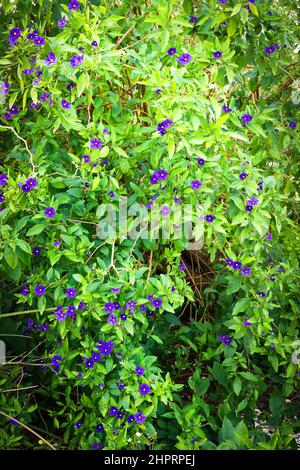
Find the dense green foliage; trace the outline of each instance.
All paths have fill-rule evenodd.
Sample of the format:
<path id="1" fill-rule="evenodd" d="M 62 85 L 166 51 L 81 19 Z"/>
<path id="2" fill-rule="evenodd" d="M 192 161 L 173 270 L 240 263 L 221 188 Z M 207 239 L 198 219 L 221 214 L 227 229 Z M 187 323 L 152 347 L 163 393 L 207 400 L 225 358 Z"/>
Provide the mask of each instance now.
<path id="1" fill-rule="evenodd" d="M 1 17 L 0 176 L 1 202 L 1 290 L 0 337 L 7 345 L 7 362 L 0 365 L 0 446 L 5 449 L 26 448 L 92 449 L 98 443 L 105 449 L 295 449 L 299 420 L 296 416 L 299 385 L 299 250 L 298 178 L 300 77 L 297 52 L 298 26 L 295 10 L 299 2 L 191 0 L 177 1 L 80 1 L 80 7 L 69 12 L 67 4 L 54 1 L 2 1 Z M 159 209 L 166 206 L 171 210 L 159 222 L 160 228 L 170 219 L 172 230 L 168 239 L 144 237 L 140 226 L 134 239 L 127 236 L 136 222 L 130 213 L 124 231 L 100 240 L 96 228 L 104 212 L 102 204 L 111 204 L 118 214 L 120 201 L 145 205 L 154 197 Z M 176 237 L 175 206 L 193 206 L 193 216 L 204 220 L 204 246 L 198 250 L 189 250 L 187 236 Z M 98 340 L 113 341 L 113 348 L 88 366 Z M 149 179 L 157 169 L 167 170 L 168 176 L 155 184 Z M 45 42 L 41 46 L 26 37 L 36 29 Z M 59 319 L 59 305 L 65 310 L 73 304 L 77 312 Z M 13 27 L 22 31 L 12 47 L 7 43 Z M 174 123 L 161 134 L 156 126 L 168 118 Z M 103 142 L 99 149 L 90 149 L 91 138 Z M 61 29 L 56 24 L 65 14 L 69 22 Z M 24 184 L 30 177 L 38 183 L 29 190 Z M 198 191 L 190 184 L 197 179 L 203 183 Z M 44 63 L 50 52 L 54 52 L 53 64 Z M 184 63 L 176 60 L 186 53 L 191 57 Z M 150 393 L 140 392 L 142 383 L 150 387 Z M 78 66 L 71 63 L 73 56 L 81 56 Z M 145 369 L 142 376 L 135 372 L 136 365 Z M 118 325 L 112 324 L 110 314 L 116 314 Z M 143 422 L 126 418 L 140 414 Z M 121 414 L 115 417 L 111 407 L 117 407 Z M 77 296 L 71 296 L 67 289 L 76 289 Z M 108 304 L 119 302 L 110 313 Z M 169 48 L 176 48 L 176 54 L 168 54 Z M 237 260 L 243 267 L 232 268 Z M 81 157 L 89 154 L 90 163 Z M 3 83 L 11 86 L 5 93 Z"/>

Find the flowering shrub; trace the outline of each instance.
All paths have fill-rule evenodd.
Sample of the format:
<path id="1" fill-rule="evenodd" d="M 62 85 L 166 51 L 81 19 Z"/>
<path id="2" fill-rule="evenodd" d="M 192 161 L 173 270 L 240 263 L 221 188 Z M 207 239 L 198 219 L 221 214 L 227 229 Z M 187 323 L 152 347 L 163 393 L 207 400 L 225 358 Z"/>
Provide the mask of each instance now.
<path id="1" fill-rule="evenodd" d="M 0 365 L 1 405 L 0 442 L 3 448 L 118 449 L 255 449 L 296 448 L 295 437 L 299 424 L 295 418 L 299 368 L 294 345 L 299 332 L 298 260 L 299 248 L 297 175 L 296 155 L 299 148 L 299 111 L 291 99 L 289 88 L 299 72 L 295 50 L 296 39 L 291 3 L 237 0 L 173 1 L 114 2 L 76 1 L 65 3 L 46 1 L 33 8 L 32 2 L 3 2 L 1 57 L 1 215 L 1 335 L 6 343 L 7 361 Z M 125 216 L 121 205 L 125 200 L 129 207 L 140 204 L 147 213 L 156 208 L 159 215 L 149 234 L 130 209 Z M 178 209 L 192 207 L 193 235 L 179 234 Z M 104 212 L 109 207 L 120 230 L 102 233 Z M 157 236 L 158 231 L 168 228 L 168 237 Z M 194 247 L 203 235 L 204 246 Z"/>

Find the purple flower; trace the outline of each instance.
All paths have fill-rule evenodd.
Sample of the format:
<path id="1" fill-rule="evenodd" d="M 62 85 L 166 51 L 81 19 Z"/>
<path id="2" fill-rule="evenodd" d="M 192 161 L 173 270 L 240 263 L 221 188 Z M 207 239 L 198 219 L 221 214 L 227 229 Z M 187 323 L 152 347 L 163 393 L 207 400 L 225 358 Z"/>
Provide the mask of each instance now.
<path id="1" fill-rule="evenodd" d="M 76 10 L 79 8 L 80 8 L 80 3 L 76 0 L 71 0 L 68 5 L 68 7 L 69 11 Z"/>
<path id="2" fill-rule="evenodd" d="M 243 324 L 245 327 L 249 327 L 253 325 L 252 324 L 249 320 L 249 317 L 246 317 L 246 318 L 243 323 Z"/>
<path id="3" fill-rule="evenodd" d="M 242 180 L 242 181 L 246 179 L 248 176 L 248 174 L 243 172 L 239 175 L 240 180 Z"/>
<path id="4" fill-rule="evenodd" d="M 132 311 L 135 309 L 137 302 L 132 300 L 131 300 L 127 302 L 126 305 L 129 310 Z"/>
<path id="5" fill-rule="evenodd" d="M 210 215 L 206 215 L 205 218 L 206 221 L 210 223 L 212 223 L 214 220 L 215 219 L 214 216 Z"/>
<path id="6" fill-rule="evenodd" d="M 253 210 L 253 206 L 251 205 L 246 205 L 245 208 L 247 212 L 251 212 Z"/>
<path id="7" fill-rule="evenodd" d="M 125 313 L 121 313 L 120 316 L 120 320 L 122 321 L 126 321 L 127 317 Z"/>
<path id="8" fill-rule="evenodd" d="M 267 233 L 266 235 L 266 239 L 268 240 L 272 240 L 273 237 L 271 233 Z"/>
<path id="9" fill-rule="evenodd" d="M 152 307 L 159 308 L 162 306 L 162 301 L 159 297 L 158 299 L 155 299 L 151 300 L 151 304 L 154 306 Z"/>
<path id="10" fill-rule="evenodd" d="M 61 244 L 62 243 L 58 240 L 55 240 L 53 244 L 55 245 L 53 246 L 58 246 L 58 248 Z"/>
<path id="11" fill-rule="evenodd" d="M 296 124 L 297 125 L 295 121 L 291 121 L 289 124 L 289 127 L 292 129 L 296 128 Z"/>
<path id="12" fill-rule="evenodd" d="M 185 264 L 181 263 L 180 262 L 179 266 L 178 266 L 181 271 L 186 271 L 186 269 L 187 269 Z"/>
<path id="13" fill-rule="evenodd" d="M 247 266 L 244 266 L 241 270 L 241 274 L 244 276 L 249 276 L 251 273 L 251 268 Z"/>
<path id="14" fill-rule="evenodd" d="M 95 450 L 99 450 L 103 448 L 101 447 L 103 447 L 101 443 L 93 443 L 92 448 Z"/>
<path id="15" fill-rule="evenodd" d="M 191 55 L 188 53 L 185 53 L 181 54 L 179 58 L 177 60 L 181 65 L 185 65 L 189 63 L 191 60 Z"/>
<path id="16" fill-rule="evenodd" d="M 27 35 L 27 39 L 31 41 L 33 41 L 35 37 L 36 38 L 38 35 L 38 34 L 37 30 L 36 30 L 32 32 Z"/>
<path id="17" fill-rule="evenodd" d="M 262 291 L 257 291 L 257 295 L 258 295 L 262 297 L 266 297 L 266 293 Z"/>
<path id="18" fill-rule="evenodd" d="M 67 313 L 71 319 L 72 318 L 74 321 L 76 318 L 76 309 L 74 305 L 70 305 L 67 309 Z"/>
<path id="19" fill-rule="evenodd" d="M 252 116 L 246 113 L 242 115 L 241 120 L 245 123 L 252 121 Z"/>
<path id="20" fill-rule="evenodd" d="M 114 303 L 110 302 L 107 302 L 105 305 L 105 312 L 110 313 L 114 311 L 115 309 Z"/>
<path id="21" fill-rule="evenodd" d="M 143 424 L 146 419 L 146 416 L 144 415 L 139 411 L 137 411 L 139 412 L 134 415 L 134 419 L 137 424 Z"/>
<path id="22" fill-rule="evenodd" d="M 165 206 L 162 207 L 161 211 L 160 211 L 163 216 L 165 216 L 169 215 L 170 211 L 170 208 L 169 207 L 165 205 Z"/>
<path id="23" fill-rule="evenodd" d="M 34 247 L 32 250 L 32 254 L 35 256 L 40 256 L 41 250 L 41 248 L 39 247 Z"/>
<path id="24" fill-rule="evenodd" d="M 94 363 L 94 362 L 93 360 L 89 358 L 89 359 L 86 360 L 85 363 L 86 368 L 91 369 L 93 367 Z"/>
<path id="25" fill-rule="evenodd" d="M 156 89 L 155 92 L 157 95 L 161 94 L 163 91 L 160 89 Z"/>
<path id="26" fill-rule="evenodd" d="M 115 196 L 115 195 L 114 191 L 111 191 L 108 193 L 111 198 L 114 198 Z"/>
<path id="27" fill-rule="evenodd" d="M 37 285 L 34 289 L 36 295 L 41 296 L 45 294 L 46 290 L 45 286 L 41 285 Z"/>
<path id="28" fill-rule="evenodd" d="M 176 52 L 176 48 L 172 47 L 173 48 L 169 48 L 167 52 L 169 56 L 171 56 L 175 54 Z"/>
<path id="29" fill-rule="evenodd" d="M 53 218 L 55 216 L 56 212 L 54 208 L 53 207 L 49 207 L 44 210 L 44 215 L 48 218 Z"/>
<path id="30" fill-rule="evenodd" d="M 12 118 L 12 116 L 10 112 L 7 112 L 3 113 L 3 118 L 6 120 L 11 120 Z"/>
<path id="31" fill-rule="evenodd" d="M 155 172 L 155 173 L 157 177 L 158 180 L 164 180 L 168 177 L 168 173 L 167 171 L 163 169 L 160 169 Z"/>
<path id="32" fill-rule="evenodd" d="M 136 366 L 135 371 L 136 375 L 141 376 L 144 374 L 145 370 L 144 368 L 140 366 Z"/>
<path id="33" fill-rule="evenodd" d="M 40 327 L 40 332 L 45 332 L 48 328 L 49 330 L 49 325 L 47 324 L 42 324 Z"/>
<path id="34" fill-rule="evenodd" d="M 26 69 L 22 70 L 22 74 L 27 75 L 29 75 L 33 73 L 34 71 L 34 69 L 32 68 L 28 69 Z"/>
<path id="35" fill-rule="evenodd" d="M 103 134 L 108 135 L 110 134 L 110 131 L 106 128 L 103 129 Z"/>
<path id="36" fill-rule="evenodd" d="M 19 292 L 21 295 L 26 296 L 29 294 L 30 290 L 29 291 L 29 287 L 28 285 L 24 285 Z"/>
<path id="37" fill-rule="evenodd" d="M 49 97 L 50 99 L 50 94 L 47 92 L 43 92 L 40 97 L 41 98 L 39 98 L 42 103 L 46 102 L 48 99 Z"/>
<path id="38" fill-rule="evenodd" d="M 96 47 L 98 46 L 98 43 L 95 39 L 91 44 L 91 46 Z"/>
<path id="39" fill-rule="evenodd" d="M 36 36 L 33 40 L 34 44 L 37 46 L 43 46 L 45 42 L 44 38 L 40 37 L 41 36 Z"/>
<path id="40" fill-rule="evenodd" d="M 71 82 L 67 84 L 66 87 L 69 91 L 72 91 L 70 90 L 76 86 L 76 83 L 72 82 Z"/>
<path id="41" fill-rule="evenodd" d="M 242 267 L 242 263 L 238 261 L 234 261 L 232 264 L 233 269 L 236 270 L 240 270 Z"/>
<path id="42" fill-rule="evenodd" d="M 21 38 L 21 29 L 20 29 L 16 27 L 14 28 L 12 28 L 9 32 L 9 36 L 13 39 L 15 40 L 19 38 L 20 36 Z"/>
<path id="43" fill-rule="evenodd" d="M 107 320 L 110 325 L 117 326 L 118 324 L 117 317 L 115 315 L 111 314 L 110 314 L 108 318 L 108 320 Z"/>
<path id="44" fill-rule="evenodd" d="M 253 197 L 247 201 L 247 205 L 250 206 L 254 206 L 258 205 L 259 201 L 257 198 Z"/>
<path id="45" fill-rule="evenodd" d="M 91 358 L 93 362 L 97 362 L 96 363 L 100 361 L 101 359 L 101 355 L 98 353 L 92 353 L 92 358 Z"/>
<path id="46" fill-rule="evenodd" d="M 276 280 L 276 274 L 271 274 L 270 276 L 270 280 L 273 282 L 277 281 Z"/>
<path id="47" fill-rule="evenodd" d="M 10 109 L 9 107 L 9 112 L 13 115 L 17 115 L 19 112 L 19 108 L 15 105 L 13 105 L 13 107 L 12 105 Z"/>
<path id="48" fill-rule="evenodd" d="M 117 407 L 113 406 L 109 408 L 109 413 L 112 417 L 116 416 L 119 412 L 119 409 Z"/>
<path id="49" fill-rule="evenodd" d="M 104 426 L 101 424 L 97 424 L 96 427 L 96 431 L 100 432 L 104 432 Z"/>
<path id="50" fill-rule="evenodd" d="M 4 186 L 7 185 L 8 179 L 8 175 L 4 173 L 2 174 L 0 174 L 0 186 Z"/>
<path id="51" fill-rule="evenodd" d="M 111 288 L 110 291 L 111 289 L 111 293 L 116 294 L 120 293 L 121 289 L 122 288 Z"/>
<path id="52" fill-rule="evenodd" d="M 81 429 L 80 428 L 82 424 L 82 420 L 78 420 L 75 424 L 75 426 L 77 429 Z"/>
<path id="53" fill-rule="evenodd" d="M 79 56 L 81 55 L 75 55 L 71 57 L 70 61 L 70 65 L 73 67 L 79 66 L 79 65 L 83 63 L 84 59 L 84 56 L 83 55 Z"/>
<path id="54" fill-rule="evenodd" d="M 52 357 L 51 362 L 54 367 L 59 367 L 60 365 L 58 361 L 62 361 L 62 357 L 60 355 L 56 355 Z"/>
<path id="55" fill-rule="evenodd" d="M 54 53 L 55 52 L 49 52 L 48 56 L 47 57 L 44 61 L 44 63 L 48 66 L 50 66 L 56 62 L 57 62 L 57 59 Z"/>
<path id="56" fill-rule="evenodd" d="M 224 334 L 222 334 L 219 336 L 219 340 L 224 343 L 224 344 L 229 345 L 232 343 L 232 338 Z"/>
<path id="57" fill-rule="evenodd" d="M 71 105 L 67 100 L 63 99 L 61 102 L 61 106 L 65 109 L 69 109 Z"/>
<path id="58" fill-rule="evenodd" d="M 114 343 L 112 342 L 103 342 L 98 348 L 100 352 L 103 356 L 107 356 L 111 353 L 112 347 L 113 349 Z"/>
<path id="59" fill-rule="evenodd" d="M 86 303 L 82 301 L 81 301 L 78 306 L 78 311 L 81 311 L 85 310 L 86 306 Z"/>
<path id="60" fill-rule="evenodd" d="M 34 178 L 29 178 L 28 180 L 27 178 L 26 185 L 30 187 L 30 189 L 34 189 L 37 185 L 37 180 Z"/>
<path id="61" fill-rule="evenodd" d="M 31 188 L 25 183 L 26 184 L 21 185 L 21 188 L 24 193 L 26 193 L 30 192 Z"/>
<path id="62" fill-rule="evenodd" d="M 92 149 L 96 149 L 96 150 L 101 148 L 102 146 L 102 141 L 100 139 L 96 138 L 90 140 L 90 148 Z"/>
<path id="63" fill-rule="evenodd" d="M 158 181 L 157 176 L 154 172 L 154 174 L 150 176 L 150 180 L 151 184 L 156 184 Z"/>
<path id="64" fill-rule="evenodd" d="M 67 298 L 75 298 L 77 294 L 77 290 L 74 288 L 67 288 L 65 291 L 65 296 L 66 294 Z"/>
<path id="65" fill-rule="evenodd" d="M 227 0 L 219 0 L 219 3 L 221 4 L 225 4 L 229 1 Z"/>
<path id="66" fill-rule="evenodd" d="M 232 112 L 232 109 L 228 107 L 225 105 L 224 106 L 223 104 L 222 109 L 225 113 L 229 113 Z"/>
<path id="67" fill-rule="evenodd" d="M 40 103 L 36 103 L 32 102 L 28 108 L 29 110 L 36 109 L 40 106 Z"/>
<path id="68" fill-rule="evenodd" d="M 128 417 L 126 419 L 129 424 L 131 424 L 134 420 L 134 415 L 128 415 Z"/>
<path id="69" fill-rule="evenodd" d="M 66 320 L 67 316 L 67 313 L 62 311 L 64 310 L 62 309 L 57 309 L 56 313 L 55 314 L 56 318 L 58 321 L 62 321 Z"/>
<path id="70" fill-rule="evenodd" d="M 84 154 L 83 153 L 82 158 L 84 162 L 85 163 L 89 163 L 90 161 L 90 156 L 86 154 Z"/>
<path id="71" fill-rule="evenodd" d="M 204 166 L 205 164 L 205 160 L 202 158 L 197 158 L 197 162 L 199 166 Z"/>
<path id="72" fill-rule="evenodd" d="M 272 54 L 276 49 L 277 48 L 273 45 L 265 47 L 265 50 L 266 54 Z"/>
<path id="73" fill-rule="evenodd" d="M 192 16 L 189 20 L 189 22 L 193 24 L 197 23 L 198 19 L 198 17 L 194 16 Z"/>
<path id="74" fill-rule="evenodd" d="M 140 394 L 145 395 L 147 395 L 151 390 L 149 385 L 145 383 L 144 383 L 139 386 L 139 390 Z"/>
<path id="75" fill-rule="evenodd" d="M 218 59 L 222 57 L 223 54 L 219 51 L 215 51 L 213 54 L 214 58 Z"/>
<path id="76" fill-rule="evenodd" d="M 57 26 L 59 29 L 63 29 L 66 25 L 68 22 L 68 20 L 66 16 L 63 16 L 62 19 L 58 20 L 57 25 Z"/>
<path id="77" fill-rule="evenodd" d="M 202 184 L 199 180 L 193 180 L 190 184 L 191 188 L 195 190 L 199 190 L 201 188 Z"/>

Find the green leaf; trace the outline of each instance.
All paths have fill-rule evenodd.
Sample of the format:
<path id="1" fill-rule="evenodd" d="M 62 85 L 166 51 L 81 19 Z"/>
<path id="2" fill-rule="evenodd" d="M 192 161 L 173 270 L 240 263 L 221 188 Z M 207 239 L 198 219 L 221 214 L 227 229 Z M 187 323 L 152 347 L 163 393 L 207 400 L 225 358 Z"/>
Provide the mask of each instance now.
<path id="1" fill-rule="evenodd" d="M 245 312 L 249 307 L 250 305 L 250 301 L 248 298 L 245 298 L 238 300 L 234 306 L 232 313 L 232 315 L 236 315 L 241 312 Z"/>
<path id="2" fill-rule="evenodd" d="M 45 224 L 36 224 L 27 231 L 26 235 L 29 236 L 36 235 L 42 233 L 46 226 Z"/>
<path id="3" fill-rule="evenodd" d="M 4 251 L 4 257 L 7 263 L 12 269 L 16 268 L 16 267 L 18 263 L 18 259 L 16 253 L 10 247 L 6 247 Z"/>
<path id="4" fill-rule="evenodd" d="M 163 344 L 163 341 L 159 337 L 155 335 L 151 335 L 151 338 L 156 342 L 160 344 Z"/>
<path id="5" fill-rule="evenodd" d="M 239 377 L 237 376 L 236 376 L 233 382 L 233 389 L 236 395 L 239 396 L 240 392 L 242 388 L 242 383 Z"/>
<path id="6" fill-rule="evenodd" d="M 250 381 L 255 382 L 259 382 L 261 379 L 250 372 L 246 371 L 248 372 L 240 372 L 240 375 L 244 378 Z"/>
<path id="7" fill-rule="evenodd" d="M 285 408 L 285 404 L 280 391 L 277 387 L 272 392 L 272 393 L 269 399 L 269 405 L 271 413 L 277 418 L 280 418 L 283 414 Z"/>

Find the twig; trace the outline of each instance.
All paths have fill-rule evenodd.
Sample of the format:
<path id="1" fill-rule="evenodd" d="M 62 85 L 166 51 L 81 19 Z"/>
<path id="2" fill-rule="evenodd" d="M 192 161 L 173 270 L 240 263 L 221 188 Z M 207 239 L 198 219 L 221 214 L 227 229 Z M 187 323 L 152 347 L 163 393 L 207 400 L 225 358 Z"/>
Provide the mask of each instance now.
<path id="1" fill-rule="evenodd" d="M 41 440 L 53 450 L 56 450 L 54 446 L 39 434 L 30 428 L 26 425 L 21 422 L 17 419 L 12 416 L 0 411 L 0 414 L 9 419 L 12 420 L 16 421 L 19 425 L 27 430 L 33 434 Z"/>
<path id="2" fill-rule="evenodd" d="M 39 385 L 35 385 L 33 386 L 23 387 L 19 387 L 14 389 L 10 389 L 2 390 L 2 393 L 9 392 L 24 390 L 29 389 L 35 388 L 40 386 Z"/>
<path id="3" fill-rule="evenodd" d="M 28 146 L 27 141 L 20 136 L 19 135 L 13 127 L 0 125 L 1 128 L 9 129 L 9 130 L 13 131 L 13 132 L 17 137 L 20 140 L 24 143 L 26 149 L 30 156 L 31 167 L 34 175 L 35 171 L 35 168 L 33 160 L 33 155 L 30 150 Z"/>
<path id="4" fill-rule="evenodd" d="M 131 33 L 131 32 L 134 28 L 134 26 L 130 27 L 124 35 L 120 38 L 116 44 L 113 49 L 117 49 L 119 46 L 127 36 L 127 35 Z"/>
<path id="5" fill-rule="evenodd" d="M 153 252 L 153 250 L 150 251 L 149 261 L 149 265 L 148 272 L 147 276 L 146 281 L 148 281 L 150 277 L 152 268 Z"/>
<path id="6" fill-rule="evenodd" d="M 12 312 L 3 314 L 0 314 L 0 320 L 5 317 L 16 316 L 31 313 L 41 312 L 40 311 L 39 309 L 35 309 L 33 310 L 29 310 L 16 312 Z M 48 311 L 53 310 L 56 308 L 54 307 L 50 307 L 52 308 L 47 308 L 43 311 Z"/>

